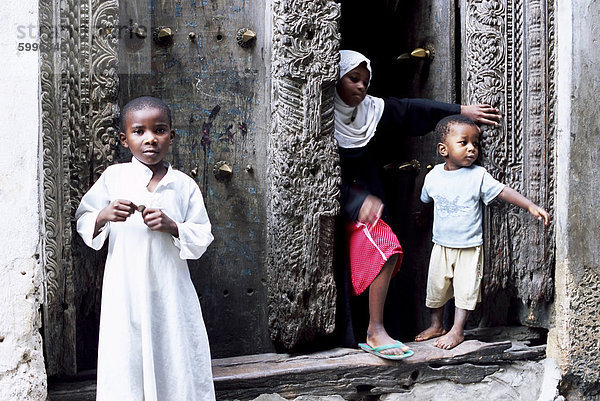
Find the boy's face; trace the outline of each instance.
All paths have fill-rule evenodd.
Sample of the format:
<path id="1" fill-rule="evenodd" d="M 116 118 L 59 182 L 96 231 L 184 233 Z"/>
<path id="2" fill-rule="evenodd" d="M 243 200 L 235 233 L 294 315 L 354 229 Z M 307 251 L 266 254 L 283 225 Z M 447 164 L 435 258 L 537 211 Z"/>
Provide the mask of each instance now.
<path id="1" fill-rule="evenodd" d="M 138 110 L 131 110 L 125 117 L 125 123 L 126 131 L 119 134 L 122 145 L 126 148 L 129 148 L 135 158 L 147 166 L 153 166 L 158 164 L 164 159 L 173 140 L 174 136 L 174 131 L 170 128 L 168 116 L 163 110 L 157 108 L 149 107 Z"/>
<path id="2" fill-rule="evenodd" d="M 370 74 L 367 68 L 362 63 L 359 66 L 351 70 L 342 77 L 338 82 L 336 86 L 338 95 L 348 106 L 355 107 L 363 101 L 366 96 L 370 78 Z"/>
<path id="3" fill-rule="evenodd" d="M 479 153 L 479 128 L 467 124 L 455 123 L 450 126 L 450 131 L 443 142 L 438 143 L 438 151 L 446 159 L 445 170 L 456 170 L 461 168 L 471 166 L 477 160 Z"/>

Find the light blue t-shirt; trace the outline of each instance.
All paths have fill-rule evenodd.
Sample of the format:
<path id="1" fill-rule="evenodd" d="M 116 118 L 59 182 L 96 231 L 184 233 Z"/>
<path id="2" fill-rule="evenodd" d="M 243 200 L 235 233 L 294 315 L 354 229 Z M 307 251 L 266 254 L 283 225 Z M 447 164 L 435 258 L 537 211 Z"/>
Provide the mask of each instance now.
<path id="1" fill-rule="evenodd" d="M 482 225 L 482 200 L 487 206 L 501 191 L 506 186 L 495 179 L 482 166 L 474 165 L 451 171 L 444 170 L 444 164 L 439 164 L 426 176 L 421 195 L 421 201 L 425 203 L 434 202 L 433 242 L 442 246 L 454 248 L 467 248 L 483 244 Z"/>

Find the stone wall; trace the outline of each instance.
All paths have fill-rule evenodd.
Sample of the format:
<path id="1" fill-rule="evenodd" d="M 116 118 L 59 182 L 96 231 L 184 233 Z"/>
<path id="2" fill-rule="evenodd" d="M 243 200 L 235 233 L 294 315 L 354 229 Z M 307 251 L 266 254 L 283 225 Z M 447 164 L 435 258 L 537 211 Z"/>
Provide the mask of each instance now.
<path id="1" fill-rule="evenodd" d="M 566 3 L 558 2 L 558 82 L 557 199 L 556 293 L 554 326 L 550 331 L 548 353 L 559 361 L 563 373 L 562 392 L 569 400 L 600 394 L 600 352 L 598 333 L 600 329 L 600 237 L 597 232 L 600 222 L 598 211 L 598 194 L 600 190 L 600 177 L 598 173 L 600 138 L 600 121 L 598 117 L 598 105 L 600 101 L 600 76 L 598 68 L 600 64 L 600 54 L 597 49 L 600 32 L 599 0 L 583 0 Z"/>
<path id="2" fill-rule="evenodd" d="M 24 0 L 18 3 L 0 2 L 0 23 L 6 29 L 0 40 L 0 58 L 3 62 L 2 75 L 0 79 L 0 108 L 3 122 L 2 131 L 3 144 L 0 148 L 0 219 L 2 226 L 0 233 L 1 250 L 0 255 L 0 399 L 13 401 L 24 400 L 44 400 L 46 396 L 46 375 L 43 361 L 42 340 L 39 330 L 41 325 L 40 306 L 42 299 L 42 273 L 39 254 L 40 229 L 38 176 L 39 172 L 38 64 L 38 52 L 32 49 L 32 43 L 37 44 L 37 0 Z M 21 42 L 23 50 L 18 50 Z"/>

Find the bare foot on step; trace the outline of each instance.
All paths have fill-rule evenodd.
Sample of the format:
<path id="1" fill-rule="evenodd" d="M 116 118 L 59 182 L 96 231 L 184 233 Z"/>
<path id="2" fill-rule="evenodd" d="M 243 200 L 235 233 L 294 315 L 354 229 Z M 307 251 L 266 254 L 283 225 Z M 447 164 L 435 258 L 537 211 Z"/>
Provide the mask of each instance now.
<path id="1" fill-rule="evenodd" d="M 434 341 L 433 345 L 437 347 L 442 349 L 449 350 L 455 347 L 464 341 L 464 335 L 463 335 L 452 330 L 450 332 Z"/>
<path id="2" fill-rule="evenodd" d="M 431 326 L 416 336 L 415 339 L 417 342 L 429 340 L 429 339 L 439 337 L 445 334 L 446 334 L 446 330 L 442 327 L 437 327 Z"/>

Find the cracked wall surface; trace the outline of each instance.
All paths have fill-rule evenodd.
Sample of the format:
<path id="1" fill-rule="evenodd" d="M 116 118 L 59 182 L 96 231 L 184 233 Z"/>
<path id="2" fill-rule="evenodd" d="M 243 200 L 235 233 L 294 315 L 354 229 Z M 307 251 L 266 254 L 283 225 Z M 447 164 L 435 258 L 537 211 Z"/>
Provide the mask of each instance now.
<path id="1" fill-rule="evenodd" d="M 600 75 L 597 68 L 600 63 L 600 53 L 595 51 L 600 33 L 600 0 L 581 0 L 565 4 L 558 2 L 558 83 L 558 87 L 557 206 L 557 216 L 556 293 L 554 327 L 550 330 L 548 353 L 559 361 L 563 376 L 561 391 L 570 400 L 600 395 L 600 345 L 598 333 L 600 329 L 600 238 L 598 231 L 600 220 L 598 213 L 598 194 L 600 190 L 600 178 L 597 173 L 600 159 L 600 121 L 597 115 L 597 106 L 600 101 Z"/>
<path id="2" fill-rule="evenodd" d="M 38 51 L 25 50 L 25 44 L 37 43 L 37 0 L 25 0 L 17 4 L 8 2 L 0 2 L 0 20 L 6 31 L 0 40 L 0 57 L 3 61 L 3 73 L 0 79 L 0 107 L 3 117 L 3 144 L 0 148 L 0 220 L 2 224 L 0 231 L 1 250 L 0 255 L 0 400 L 46 400 L 46 378 L 42 349 L 42 340 L 39 330 L 41 323 L 40 315 L 42 272 L 39 260 L 39 199 L 38 176 L 39 129 L 38 110 Z M 23 50 L 19 50 L 19 43 L 23 44 Z"/>

